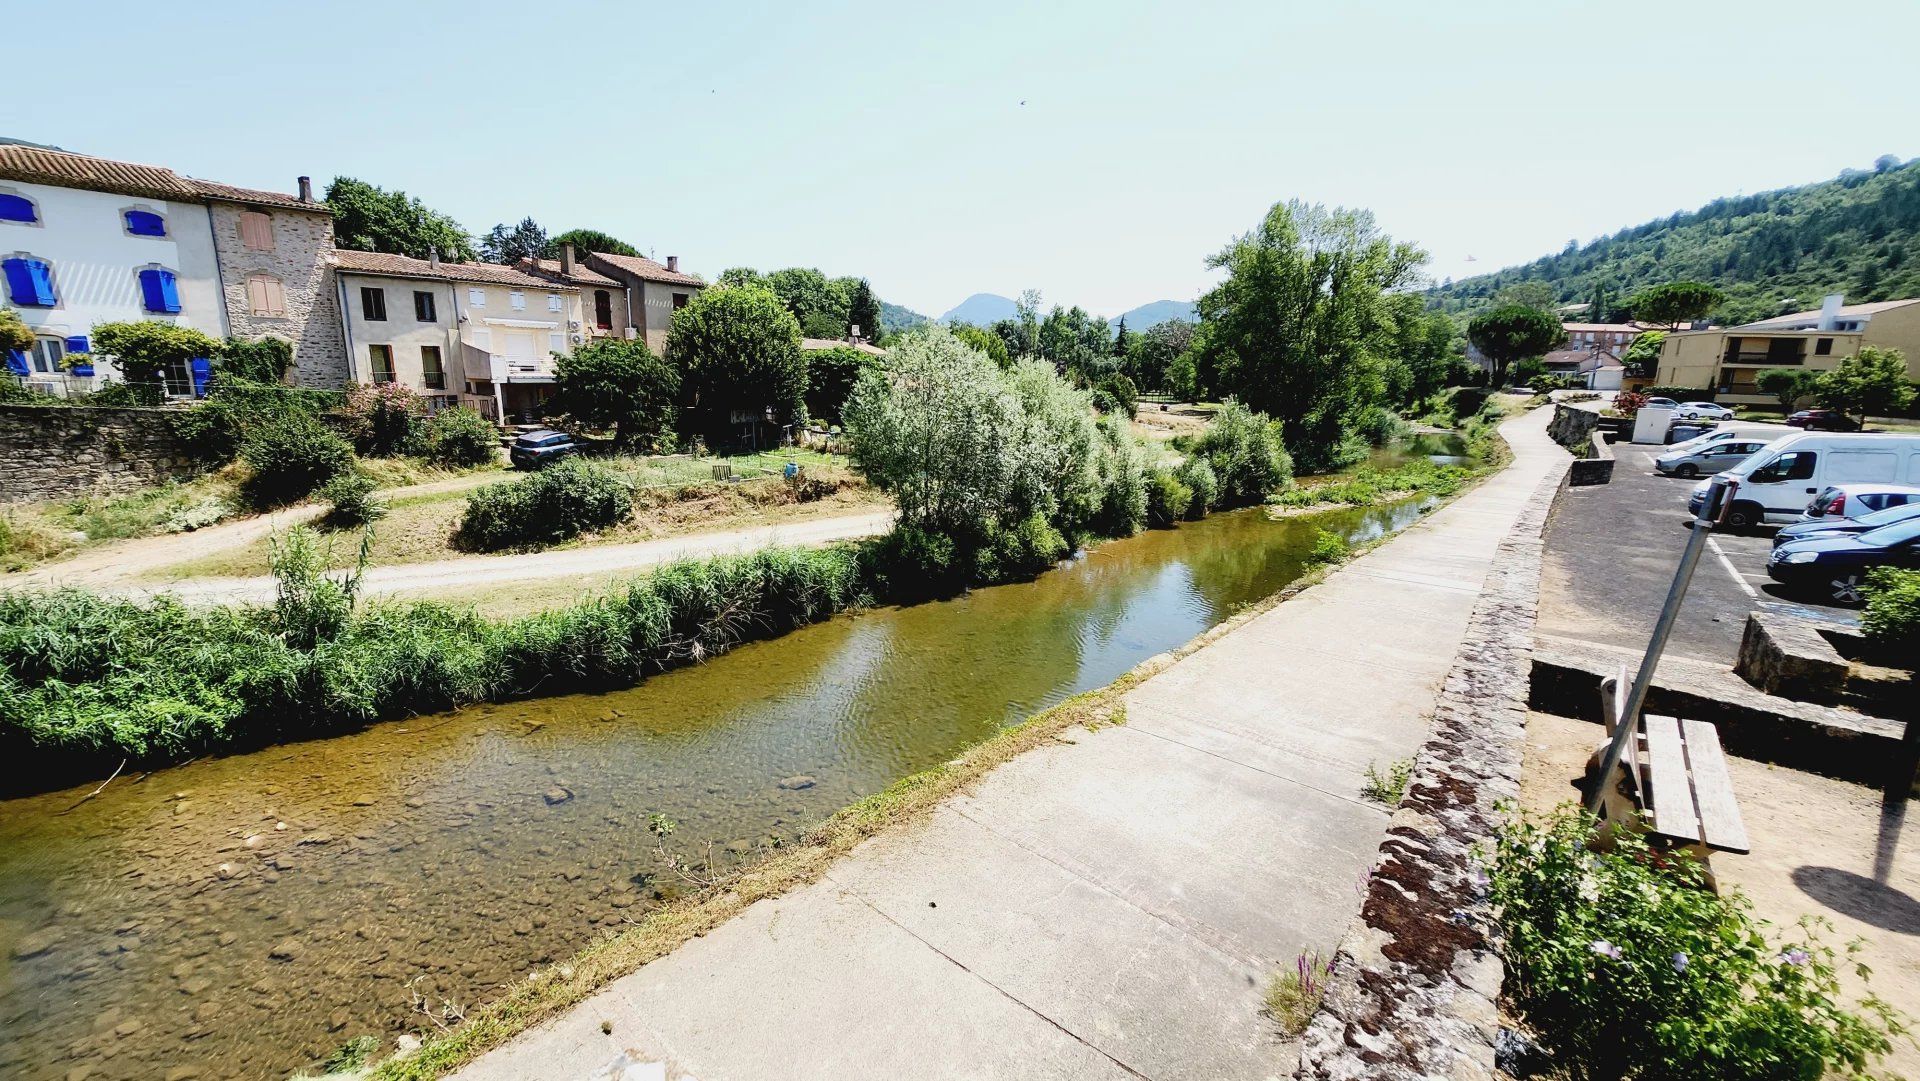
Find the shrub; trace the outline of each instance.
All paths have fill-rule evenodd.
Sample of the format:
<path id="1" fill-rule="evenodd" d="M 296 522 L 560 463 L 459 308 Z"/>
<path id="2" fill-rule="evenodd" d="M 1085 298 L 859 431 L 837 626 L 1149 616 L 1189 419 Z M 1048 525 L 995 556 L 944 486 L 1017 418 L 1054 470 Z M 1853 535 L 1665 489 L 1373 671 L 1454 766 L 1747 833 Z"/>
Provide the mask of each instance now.
<path id="1" fill-rule="evenodd" d="M 372 457 L 394 457 L 418 449 L 423 402 L 412 389 L 401 383 L 356 384 L 348 390 L 345 404 L 340 412 L 345 434 L 353 441 L 356 452 Z"/>
<path id="2" fill-rule="evenodd" d="M 614 428 L 614 444 L 621 449 L 656 450 L 670 442 L 680 385 L 680 376 L 641 340 L 602 339 L 560 357 L 556 369 L 557 389 L 548 407 L 588 425 Z"/>
<path id="3" fill-rule="evenodd" d="M 1706 888 L 1695 861 L 1659 857 L 1632 831 L 1615 832 L 1613 852 L 1597 855 L 1588 848 L 1596 821 L 1568 807 L 1540 822 L 1515 814 L 1497 829 L 1489 893 L 1504 937 L 1508 998 L 1559 1070 L 1572 1078 L 1780 1078 L 1861 1077 L 1905 1027 L 1890 1006 L 1870 996 L 1850 1010 L 1841 1003 L 1835 951 L 1819 941 L 1819 921 L 1806 920 L 1790 936 L 1771 936 L 1750 916 L 1750 903 L 1741 895 L 1718 896 Z M 1864 983 L 1867 969 L 1853 960 L 1857 943 L 1847 947 L 1845 960 Z"/>
<path id="4" fill-rule="evenodd" d="M 423 455 L 434 464 L 449 468 L 467 468 L 497 462 L 500 444 L 498 429 L 472 408 L 462 406 L 440 411 L 427 422 L 423 443 Z"/>
<path id="5" fill-rule="evenodd" d="M 245 499 L 256 508 L 272 507 L 303 499 L 353 464 L 353 449 L 314 417 L 306 413 L 290 412 L 263 424 L 249 435 L 241 450 L 241 458 L 253 471 L 242 487 Z"/>
<path id="6" fill-rule="evenodd" d="M 1254 413 L 1230 399 L 1218 412 L 1195 445 L 1195 453 L 1208 461 L 1219 483 L 1217 506 L 1242 506 L 1260 503 L 1274 490 L 1285 484 L 1292 477 L 1292 461 L 1283 446 L 1278 426 L 1262 414 Z"/>
<path id="7" fill-rule="evenodd" d="M 1202 519 L 1213 508 L 1219 504 L 1220 490 L 1218 479 L 1211 465 L 1205 458 L 1194 456 L 1185 459 L 1175 472 L 1175 477 L 1192 491 L 1192 497 L 1188 510 L 1188 519 Z"/>
<path id="8" fill-rule="evenodd" d="M 1382 446 L 1407 436 L 1412 430 L 1411 426 L 1394 412 L 1382 406 L 1374 405 L 1362 411 L 1354 426 L 1353 432 L 1372 446 Z"/>
<path id="9" fill-rule="evenodd" d="M 1070 544 L 1045 517 L 1037 511 L 1009 527 L 991 525 L 983 542 L 974 550 L 972 576 L 975 581 L 990 583 L 1034 576 L 1052 567 L 1069 553 Z"/>
<path id="10" fill-rule="evenodd" d="M 1168 528 L 1185 517 L 1195 498 L 1194 491 L 1174 473 L 1163 469 L 1155 469 L 1148 478 L 1146 516 L 1148 524 L 1155 528 Z"/>
<path id="11" fill-rule="evenodd" d="M 160 406 L 166 400 L 164 385 L 156 379 L 108 381 L 86 396 L 83 405 L 116 408 Z"/>
<path id="12" fill-rule="evenodd" d="M 839 424 L 849 395 L 863 373 L 880 367 L 878 358 L 850 346 L 836 346 L 828 349 L 808 351 L 804 355 L 807 372 L 807 385 L 804 398 L 809 417 L 826 424 Z"/>
<path id="13" fill-rule="evenodd" d="M 1871 640 L 1904 652 L 1910 657 L 1920 650 L 1920 571 L 1883 567 L 1872 570 L 1867 576 L 1865 606 L 1861 621 L 1864 632 Z"/>
<path id="14" fill-rule="evenodd" d="M 1342 535 L 1323 529 L 1317 529 L 1313 545 L 1307 554 L 1306 560 L 1309 564 L 1322 565 L 1336 563 L 1346 558 L 1349 552 L 1349 545 Z"/>
<path id="15" fill-rule="evenodd" d="M 1098 439 L 1093 456 L 1096 478 L 1100 494 L 1098 508 L 1091 523 L 1093 530 L 1103 536 L 1122 537 L 1137 533 L 1146 522 L 1148 468 L 1146 451 L 1132 433 L 1128 419 L 1117 414 L 1101 417 L 1097 427 Z"/>
<path id="16" fill-rule="evenodd" d="M 606 467 L 580 458 L 568 458 L 523 479 L 488 485 L 470 494 L 458 531 L 464 544 L 480 550 L 539 547 L 569 539 L 582 533 L 616 526 L 632 512 L 632 489 L 625 479 Z"/>
<path id="17" fill-rule="evenodd" d="M 293 361 L 293 348 L 290 342 L 273 335 L 251 340 L 229 338 L 220 349 L 215 361 L 215 378 L 236 378 L 250 383 L 269 384 L 280 382 Z"/>
<path id="18" fill-rule="evenodd" d="M 328 525 L 337 528 L 363 526 L 384 516 L 386 512 L 385 504 L 373 496 L 377 486 L 374 479 L 356 470 L 349 469 L 338 474 L 320 488 L 319 495 L 331 504 L 326 519 Z"/>
<path id="19" fill-rule="evenodd" d="M 1104 413 L 1115 414 L 1131 419 L 1137 410 L 1139 393 L 1133 380 L 1123 373 L 1115 373 L 1100 380 L 1095 386 L 1095 401 L 1098 406 L 1103 394 L 1108 405 L 1100 410 Z"/>

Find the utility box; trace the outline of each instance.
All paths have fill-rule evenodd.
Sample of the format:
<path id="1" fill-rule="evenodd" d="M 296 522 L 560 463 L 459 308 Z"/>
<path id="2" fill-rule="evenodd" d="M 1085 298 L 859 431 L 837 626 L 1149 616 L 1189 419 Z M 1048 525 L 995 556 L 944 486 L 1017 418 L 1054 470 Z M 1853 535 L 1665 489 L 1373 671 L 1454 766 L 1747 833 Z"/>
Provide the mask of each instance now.
<path id="1" fill-rule="evenodd" d="M 1630 441 L 1635 444 L 1650 444 L 1663 445 L 1675 411 L 1674 407 L 1658 406 L 1643 406 L 1636 414 L 1632 436 Z"/>

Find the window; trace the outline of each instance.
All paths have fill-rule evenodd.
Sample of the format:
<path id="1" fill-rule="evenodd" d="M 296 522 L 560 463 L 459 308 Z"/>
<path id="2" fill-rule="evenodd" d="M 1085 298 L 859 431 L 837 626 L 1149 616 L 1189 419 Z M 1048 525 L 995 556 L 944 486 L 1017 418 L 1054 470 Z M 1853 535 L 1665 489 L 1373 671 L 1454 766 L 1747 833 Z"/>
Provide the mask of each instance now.
<path id="1" fill-rule="evenodd" d="M 372 379 L 376 383 L 390 383 L 395 381 L 392 346 L 381 344 L 369 345 Z"/>
<path id="2" fill-rule="evenodd" d="M 64 342 L 61 338 L 41 337 L 36 339 L 30 354 L 31 365 L 33 372 L 43 374 L 59 374 L 63 368 L 62 362 L 65 355 Z"/>
<path id="3" fill-rule="evenodd" d="M 426 389 L 444 389 L 446 384 L 441 352 L 438 346 L 422 346 L 421 353 L 422 383 Z"/>
<path id="4" fill-rule="evenodd" d="M 526 297 L 524 292 L 516 291 L 511 291 L 509 295 L 510 307 L 515 310 L 524 310 L 526 307 Z"/>
<path id="5" fill-rule="evenodd" d="M 469 291 L 469 306 L 477 308 L 486 306 L 486 292 L 482 289 L 472 287 Z"/>
<path id="6" fill-rule="evenodd" d="M 610 293 L 604 289 L 595 291 L 595 325 L 601 329 L 611 329 L 612 324 L 611 315 L 611 302 Z"/>
<path id="7" fill-rule="evenodd" d="M 181 310 L 175 273 L 163 268 L 146 268 L 138 271 L 138 278 L 145 310 L 152 313 L 177 313 Z"/>
<path id="8" fill-rule="evenodd" d="M 414 291 L 413 296 L 417 321 L 429 323 L 437 322 L 437 316 L 435 295 L 429 291 Z"/>
<path id="9" fill-rule="evenodd" d="M 1814 452 L 1801 451 L 1783 454 L 1753 471 L 1749 478 L 1752 483 L 1771 483 L 1789 480 L 1802 480 L 1812 478 L 1817 457 Z"/>
<path id="10" fill-rule="evenodd" d="M 283 283 L 276 278 L 266 275 L 256 274 L 248 277 L 247 282 L 248 303 L 251 314 L 258 316 L 275 317 L 284 317 L 286 313 L 285 298 Z"/>
<path id="11" fill-rule="evenodd" d="M 363 315 L 363 319 L 370 321 L 386 321 L 387 315 L 383 287 L 362 287 L 360 291 Z"/>
<path id="12" fill-rule="evenodd" d="M 151 210 L 129 209 L 123 213 L 126 231 L 131 236 L 163 237 L 167 236 L 164 218 Z"/>
<path id="13" fill-rule="evenodd" d="M 549 332 L 549 350 L 555 353 L 565 353 L 567 344 L 565 334 L 557 332 Z"/>
<path id="14" fill-rule="evenodd" d="M 1833 339 L 1829 337 L 1824 337 L 1816 339 L 1814 354 L 1820 356 L 1832 355 Z"/>
<path id="15" fill-rule="evenodd" d="M 240 216 L 239 229 L 243 246 L 249 250 L 258 251 L 272 251 L 274 247 L 274 239 L 271 215 L 257 210 L 243 210 Z"/>
<path id="16" fill-rule="evenodd" d="M 9 193 L 0 193 L 0 221 L 6 221 L 22 223 L 36 223 L 38 219 L 34 203 L 25 196 Z"/>
<path id="17" fill-rule="evenodd" d="M 563 310 L 562 296 L 555 294 L 549 294 L 547 298 L 548 311 L 553 312 L 559 312 Z"/>
<path id="18" fill-rule="evenodd" d="M 677 310 L 686 306 L 689 302 L 689 294 L 676 292 L 672 294 L 672 305 L 673 309 Z"/>
<path id="19" fill-rule="evenodd" d="M 22 256 L 5 259 L 0 265 L 4 270 L 10 299 L 16 305 L 36 307 L 53 307 L 57 301 L 51 278 L 51 267 L 45 260 Z"/>

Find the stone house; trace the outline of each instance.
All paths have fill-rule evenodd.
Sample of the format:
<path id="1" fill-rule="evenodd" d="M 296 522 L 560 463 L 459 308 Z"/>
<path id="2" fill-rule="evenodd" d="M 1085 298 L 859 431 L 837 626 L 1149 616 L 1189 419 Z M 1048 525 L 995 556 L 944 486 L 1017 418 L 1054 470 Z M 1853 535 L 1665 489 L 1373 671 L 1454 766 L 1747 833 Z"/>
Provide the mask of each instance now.
<path id="1" fill-rule="evenodd" d="M 0 143 L 0 269 L 5 273 L 6 300 L 37 334 L 35 347 L 7 363 L 29 386 L 52 393 L 86 390 L 116 375 L 112 364 L 91 365 L 91 329 L 99 323 L 154 319 L 194 328 L 215 337 L 278 335 L 294 345 L 294 376 L 307 385 L 340 386 L 347 378 L 325 253 L 332 248 L 332 216 L 325 204 L 314 201 L 309 180 L 300 177 L 297 195 L 255 190 L 183 177 L 169 169 L 94 157 L 29 144 Z M 160 374 L 169 393 L 189 396 L 205 378 L 204 366 L 181 365 Z"/>

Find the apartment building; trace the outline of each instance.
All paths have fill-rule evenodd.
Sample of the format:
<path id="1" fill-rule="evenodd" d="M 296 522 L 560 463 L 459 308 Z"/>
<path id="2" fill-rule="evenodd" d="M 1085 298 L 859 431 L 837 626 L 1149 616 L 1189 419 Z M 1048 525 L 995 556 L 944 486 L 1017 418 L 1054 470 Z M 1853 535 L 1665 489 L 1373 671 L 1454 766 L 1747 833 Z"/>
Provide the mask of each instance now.
<path id="1" fill-rule="evenodd" d="M 1738 326 L 1670 333 L 1663 343 L 1653 383 L 1668 386 L 1697 387 L 1713 391 L 1718 402 L 1772 404 L 1775 400 L 1758 387 L 1758 373 L 1775 367 L 1826 371 L 1866 346 L 1899 349 L 1907 359 L 1909 378 L 1920 380 L 1920 298 L 1847 305 L 1842 294 L 1827 295 L 1820 309 L 1793 313 Z"/>

